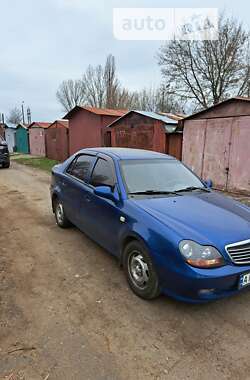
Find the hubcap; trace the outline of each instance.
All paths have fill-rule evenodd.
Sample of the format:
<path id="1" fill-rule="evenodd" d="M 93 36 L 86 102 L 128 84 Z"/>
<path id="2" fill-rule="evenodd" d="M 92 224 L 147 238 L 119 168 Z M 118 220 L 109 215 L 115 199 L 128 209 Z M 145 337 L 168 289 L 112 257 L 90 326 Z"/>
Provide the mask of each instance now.
<path id="1" fill-rule="evenodd" d="M 149 273 L 148 266 L 143 256 L 140 252 L 136 251 L 132 252 L 129 258 L 129 264 L 128 262 L 129 268 L 129 273 L 132 280 L 135 285 L 140 288 L 143 289 L 146 287 L 149 280 Z"/>
<path id="2" fill-rule="evenodd" d="M 57 219 L 60 224 L 64 223 L 63 222 L 64 216 L 63 207 L 61 203 L 59 203 L 57 204 L 56 213 Z"/>

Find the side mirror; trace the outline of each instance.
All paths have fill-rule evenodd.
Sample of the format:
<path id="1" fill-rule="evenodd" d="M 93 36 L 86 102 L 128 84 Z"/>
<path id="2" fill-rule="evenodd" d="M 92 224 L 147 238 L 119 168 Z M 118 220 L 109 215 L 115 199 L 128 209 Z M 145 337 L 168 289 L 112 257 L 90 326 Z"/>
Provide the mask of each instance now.
<path id="1" fill-rule="evenodd" d="M 206 187 L 208 188 L 212 188 L 213 187 L 213 183 L 211 179 L 209 179 L 203 182 Z"/>
<path id="2" fill-rule="evenodd" d="M 112 187 L 106 186 L 98 186 L 94 189 L 94 193 L 98 196 L 102 197 L 103 198 L 109 199 L 115 202 L 118 202 L 119 200 L 119 194 L 118 196 L 117 192 L 115 188 L 114 193 L 111 188 Z"/>

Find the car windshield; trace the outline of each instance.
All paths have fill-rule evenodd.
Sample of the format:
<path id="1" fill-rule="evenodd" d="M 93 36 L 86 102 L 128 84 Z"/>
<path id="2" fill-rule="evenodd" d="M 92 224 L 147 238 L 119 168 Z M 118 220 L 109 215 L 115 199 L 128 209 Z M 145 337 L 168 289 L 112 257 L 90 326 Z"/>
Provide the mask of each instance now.
<path id="1" fill-rule="evenodd" d="M 128 193 L 137 193 L 172 192 L 181 191 L 187 189 L 205 188 L 202 182 L 189 170 L 180 162 L 172 159 L 137 159 L 133 160 L 121 160 L 121 167 L 122 173 Z"/>

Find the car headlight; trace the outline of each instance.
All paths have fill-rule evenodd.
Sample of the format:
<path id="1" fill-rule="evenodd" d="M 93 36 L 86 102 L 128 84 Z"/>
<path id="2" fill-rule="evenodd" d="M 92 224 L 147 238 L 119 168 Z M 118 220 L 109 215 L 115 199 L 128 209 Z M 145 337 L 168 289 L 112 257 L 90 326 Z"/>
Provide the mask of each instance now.
<path id="1" fill-rule="evenodd" d="M 184 240 L 180 242 L 179 247 L 180 251 L 186 262 L 192 266 L 200 268 L 210 268 L 222 266 L 224 265 L 224 260 L 220 253 L 219 253 L 217 249 L 211 246 L 204 246 L 197 243 L 193 241 L 188 240 Z"/>

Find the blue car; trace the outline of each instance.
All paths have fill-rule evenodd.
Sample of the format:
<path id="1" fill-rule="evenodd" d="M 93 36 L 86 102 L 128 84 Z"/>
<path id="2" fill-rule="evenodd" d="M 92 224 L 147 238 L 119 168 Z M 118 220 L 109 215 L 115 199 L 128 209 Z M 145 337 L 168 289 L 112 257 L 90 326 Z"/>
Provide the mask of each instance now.
<path id="1" fill-rule="evenodd" d="M 152 299 L 162 293 L 183 301 L 194 302 L 203 302 L 220 298 L 239 292 L 250 285 L 250 208 L 227 197 L 221 195 L 211 189 L 211 181 L 203 182 L 178 160 L 164 154 L 144 150 L 121 148 L 92 148 L 79 151 L 63 163 L 55 166 L 52 171 L 51 196 L 53 210 L 58 226 L 65 228 L 72 224 L 76 226 L 112 254 L 116 256 L 123 267 L 129 284 L 135 294 L 145 299 Z"/>

